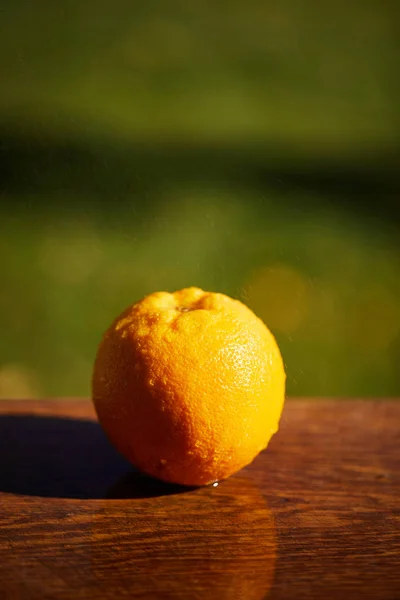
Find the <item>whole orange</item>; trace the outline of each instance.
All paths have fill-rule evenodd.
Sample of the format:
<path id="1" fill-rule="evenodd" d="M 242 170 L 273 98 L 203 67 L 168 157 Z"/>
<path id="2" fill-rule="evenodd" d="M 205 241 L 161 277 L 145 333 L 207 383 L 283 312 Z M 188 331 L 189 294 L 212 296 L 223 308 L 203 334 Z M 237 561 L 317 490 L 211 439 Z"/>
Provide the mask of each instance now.
<path id="1" fill-rule="evenodd" d="M 99 421 L 113 444 L 130 461 L 142 471 L 161 480 L 188 485 L 201 485 L 224 479 L 251 462 L 267 444 L 277 429 L 284 402 L 285 374 L 281 355 L 273 335 L 245 304 L 219 293 L 212 293 L 193 287 L 170 294 L 166 292 L 153 293 L 124 311 L 107 330 L 100 344 L 95 362 L 92 384 L 93 399 Z"/>

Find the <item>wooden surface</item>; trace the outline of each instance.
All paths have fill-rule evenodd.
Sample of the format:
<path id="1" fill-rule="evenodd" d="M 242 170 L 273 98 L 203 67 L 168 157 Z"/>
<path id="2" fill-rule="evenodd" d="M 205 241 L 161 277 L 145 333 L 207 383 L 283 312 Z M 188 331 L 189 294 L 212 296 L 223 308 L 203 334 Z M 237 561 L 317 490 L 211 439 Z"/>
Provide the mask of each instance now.
<path id="1" fill-rule="evenodd" d="M 95 421 L 90 401 L 0 402 L 0 599 L 112 599 L 127 598 L 234 599 L 373 598 L 398 600 L 400 596 L 400 451 L 399 447 L 400 401 L 287 401 L 280 429 L 268 448 L 245 470 L 214 488 L 184 489 L 155 482 L 134 472 L 111 448 Z"/>

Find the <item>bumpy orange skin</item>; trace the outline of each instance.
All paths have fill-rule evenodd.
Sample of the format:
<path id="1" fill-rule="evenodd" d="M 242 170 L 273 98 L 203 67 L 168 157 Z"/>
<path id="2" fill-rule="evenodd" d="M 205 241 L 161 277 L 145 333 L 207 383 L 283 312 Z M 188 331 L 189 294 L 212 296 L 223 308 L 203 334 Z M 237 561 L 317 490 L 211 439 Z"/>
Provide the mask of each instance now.
<path id="1" fill-rule="evenodd" d="M 205 292 L 197 288 L 188 288 L 172 294 L 162 292 L 151 294 L 122 313 L 105 333 L 96 357 L 92 383 L 93 400 L 99 420 L 111 441 L 122 454 L 142 471 L 161 480 L 188 485 L 202 485 L 225 479 L 252 461 L 267 444 L 277 430 L 285 396 L 285 374 L 280 352 L 272 334 L 260 319 L 245 305 L 222 294 Z"/>

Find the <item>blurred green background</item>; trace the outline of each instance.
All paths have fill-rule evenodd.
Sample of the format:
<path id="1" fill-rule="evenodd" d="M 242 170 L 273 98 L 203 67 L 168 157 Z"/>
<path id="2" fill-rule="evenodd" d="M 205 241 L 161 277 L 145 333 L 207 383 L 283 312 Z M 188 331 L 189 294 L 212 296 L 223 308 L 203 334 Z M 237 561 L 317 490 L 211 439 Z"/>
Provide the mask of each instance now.
<path id="1" fill-rule="evenodd" d="M 277 337 L 287 366 L 289 395 L 390 396 L 400 395 L 399 90 L 396 66 L 399 57 L 398 8 L 395 0 L 337 0 L 333 3 L 302 0 L 220 2 L 171 0 L 135 3 L 124 0 L 37 2 L 3 0 L 0 12 L 0 398 L 88 395 L 93 360 L 102 332 L 122 309 L 151 291 L 195 285 L 227 293 L 245 301 L 266 321 Z"/>

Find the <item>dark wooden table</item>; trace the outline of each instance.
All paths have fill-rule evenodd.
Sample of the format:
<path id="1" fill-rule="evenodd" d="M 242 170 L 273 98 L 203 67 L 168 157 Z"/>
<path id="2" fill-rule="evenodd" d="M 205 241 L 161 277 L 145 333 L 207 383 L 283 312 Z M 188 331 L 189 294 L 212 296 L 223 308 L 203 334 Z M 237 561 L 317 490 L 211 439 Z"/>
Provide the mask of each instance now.
<path id="1" fill-rule="evenodd" d="M 115 599 L 123 598 L 240 599 L 363 598 L 400 599 L 400 401 L 357 401 L 299 400 L 287 401 L 279 433 L 251 466 L 216 487 L 185 489 L 156 482 L 135 472 L 109 445 L 95 420 L 89 400 L 0 401 L 0 599 Z"/>

